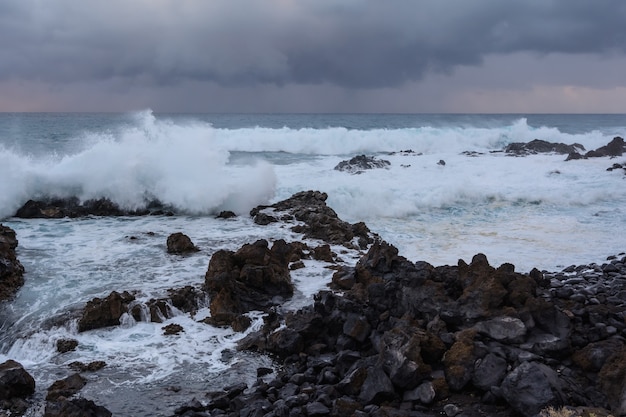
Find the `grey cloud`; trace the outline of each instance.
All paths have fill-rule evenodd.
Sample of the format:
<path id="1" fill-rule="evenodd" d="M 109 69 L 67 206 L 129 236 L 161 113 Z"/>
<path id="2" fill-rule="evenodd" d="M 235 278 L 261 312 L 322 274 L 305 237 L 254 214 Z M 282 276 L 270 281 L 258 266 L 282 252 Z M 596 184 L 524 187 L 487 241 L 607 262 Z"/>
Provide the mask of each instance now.
<path id="1" fill-rule="evenodd" d="M 355 1 L 308 0 L 172 1 L 168 0 L 136 1 L 112 0 L 105 2 L 9 0 L 0 3 L 0 79 L 26 79 L 66 83 L 116 79 L 134 83 L 170 85 L 186 81 L 208 81 L 227 86 L 263 84 L 332 84 L 349 88 L 376 88 L 394 86 L 420 79 L 429 72 L 449 72 L 461 65 L 479 65 L 485 56 L 518 52 L 584 54 L 626 53 L 626 3 L 621 0 L 586 1 L 580 0 L 531 0 L 523 2 L 507 2 L 499 0 L 425 0 Z"/>

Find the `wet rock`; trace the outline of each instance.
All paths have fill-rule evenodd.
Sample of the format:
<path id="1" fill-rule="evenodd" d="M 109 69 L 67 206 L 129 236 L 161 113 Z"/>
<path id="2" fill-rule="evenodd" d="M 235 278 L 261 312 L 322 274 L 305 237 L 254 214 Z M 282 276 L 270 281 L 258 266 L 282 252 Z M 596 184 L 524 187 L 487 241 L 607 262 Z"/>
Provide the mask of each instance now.
<path id="1" fill-rule="evenodd" d="M 46 397 L 46 401 L 53 401 L 57 400 L 61 398 L 68 398 L 72 396 L 82 389 L 86 385 L 86 381 L 80 374 L 76 373 L 71 375 L 64 379 L 55 381 L 48 389 L 48 393 Z"/>
<path id="2" fill-rule="evenodd" d="M 353 174 L 358 174 L 362 173 L 366 170 L 385 168 L 390 167 L 390 162 L 386 160 L 377 159 L 377 158 L 364 155 L 359 155 L 354 157 L 347 161 L 341 161 L 334 169 L 339 171 L 346 172 Z"/>
<path id="3" fill-rule="evenodd" d="M 80 361 L 76 361 L 69 364 L 69 368 L 75 371 L 80 372 L 94 372 L 100 370 L 106 366 L 106 362 L 102 361 L 93 361 L 86 364 Z"/>
<path id="4" fill-rule="evenodd" d="M 78 345 L 78 341 L 74 339 L 61 339 L 56 342 L 57 351 L 60 353 L 65 353 L 70 351 L 74 351 Z"/>
<path id="5" fill-rule="evenodd" d="M 606 145 L 591 151 L 587 152 L 585 155 L 586 158 L 596 157 L 615 156 L 622 156 L 625 151 L 626 153 L 626 144 L 623 138 L 619 137 L 614 137 L 611 142 Z"/>
<path id="6" fill-rule="evenodd" d="M 15 231 L 10 228 L 0 224 L 0 301 L 10 299 L 24 283 L 24 268 L 17 258 L 15 251 L 18 245 Z"/>
<path id="7" fill-rule="evenodd" d="M 78 331 L 81 332 L 94 329 L 119 325 L 120 319 L 124 313 L 128 311 L 128 304 L 136 298 L 127 292 L 119 293 L 114 290 L 110 295 L 103 299 L 95 298 L 87 302 L 81 317 L 78 322 Z"/>
<path id="8" fill-rule="evenodd" d="M 113 414 L 105 408 L 97 405 L 92 401 L 81 398 L 80 398 L 70 400 L 66 399 L 60 399 L 56 401 L 51 401 L 47 402 L 44 415 L 43 417 L 83 417 L 87 416 L 92 417 L 109 417 Z"/>
<path id="9" fill-rule="evenodd" d="M 237 216 L 234 212 L 230 211 L 222 211 L 215 217 L 222 219 L 228 219 L 237 217 Z"/>
<path id="10" fill-rule="evenodd" d="M 196 252 L 200 250 L 196 247 L 188 236 L 180 232 L 178 232 L 170 235 L 167 239 L 167 252 L 173 254 L 186 254 Z"/>
<path id="11" fill-rule="evenodd" d="M 166 335 L 176 335 L 184 331 L 184 330 L 182 326 L 178 324 L 173 323 L 163 327 L 163 334 Z"/>
<path id="12" fill-rule="evenodd" d="M 586 149 L 580 144 L 573 144 L 569 145 L 562 143 L 554 143 L 537 139 L 535 139 L 527 143 L 516 142 L 508 145 L 505 149 L 505 153 L 520 156 L 532 154 L 545 153 L 567 154 L 574 153 L 578 153 Z"/>
<path id="13" fill-rule="evenodd" d="M 151 214 L 155 209 L 155 207 L 160 207 L 160 203 L 153 202 L 147 206 L 151 208 L 136 210 L 127 210 L 120 207 L 107 198 L 93 199 L 82 202 L 76 197 L 68 198 L 51 198 L 38 201 L 30 200 L 16 212 L 15 216 L 21 218 L 61 218 L 68 217 L 72 218 L 81 217 L 92 215 L 97 216 L 134 216 Z"/>
<path id="14" fill-rule="evenodd" d="M 294 290 L 289 271 L 289 264 L 294 248 L 282 240 L 275 241 L 270 250 L 267 240 L 260 240 L 252 244 L 246 244 L 236 252 L 221 250 L 212 255 L 205 278 L 205 287 L 211 299 L 210 308 L 212 316 L 241 314 L 254 310 L 265 310 L 292 296 Z"/>
<path id="15" fill-rule="evenodd" d="M 354 247 L 354 238 L 358 240 L 357 244 L 360 248 L 364 248 L 373 241 L 368 228 L 362 223 L 350 224 L 340 219 L 334 210 L 326 205 L 327 194 L 317 191 L 306 191 L 298 193 L 287 199 L 269 206 L 259 206 L 251 210 L 250 214 L 257 224 L 268 224 L 270 220 L 276 222 L 280 218 L 292 219 L 302 223 L 291 228 L 298 233 L 302 233 L 308 238 L 319 239 L 331 244 L 337 244 L 349 247 Z"/>
<path id="16" fill-rule="evenodd" d="M 0 365 L 0 400 L 9 400 L 15 398 L 25 398 L 34 393 L 35 387 L 35 382 L 31 375 L 26 371 L 20 363 L 9 359 Z"/>

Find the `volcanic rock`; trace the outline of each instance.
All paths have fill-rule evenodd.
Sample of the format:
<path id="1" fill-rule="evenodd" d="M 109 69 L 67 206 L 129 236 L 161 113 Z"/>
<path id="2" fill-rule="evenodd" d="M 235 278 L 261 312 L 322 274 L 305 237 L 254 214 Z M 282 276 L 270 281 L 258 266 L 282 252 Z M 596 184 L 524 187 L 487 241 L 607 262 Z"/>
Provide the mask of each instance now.
<path id="1" fill-rule="evenodd" d="M 105 299 L 95 298 L 88 302 L 84 308 L 82 316 L 78 322 L 78 331 L 81 332 L 88 330 L 111 326 L 115 326 L 120 324 L 120 319 L 123 314 L 128 311 L 128 307 L 129 303 L 136 299 L 134 296 L 127 292 L 120 293 L 113 291 Z"/>
<path id="2" fill-rule="evenodd" d="M 243 246 L 236 252 L 221 250 L 215 253 L 211 258 L 205 278 L 205 287 L 211 299 L 210 308 L 212 317 L 239 315 L 254 310 L 266 310 L 271 306 L 279 304 L 287 298 L 292 297 L 294 289 L 289 272 L 289 263 L 293 259 L 294 247 L 283 240 L 276 240 L 270 249 L 266 240 L 260 240 L 252 244 L 247 244 Z"/>
<path id="3" fill-rule="evenodd" d="M 93 401 L 82 398 L 70 399 L 61 398 L 55 401 L 48 401 L 45 410 L 43 417 L 81 417 L 85 416 L 94 417 L 109 417 L 113 414 L 105 408 L 94 403 Z"/>
<path id="4" fill-rule="evenodd" d="M 24 398 L 34 393 L 35 387 L 35 382 L 31 375 L 26 371 L 20 363 L 9 359 L 0 365 L 0 400 L 9 400 L 15 398 Z"/>
<path id="5" fill-rule="evenodd" d="M 181 254 L 192 253 L 200 250 L 194 245 L 189 237 L 181 232 L 177 232 L 170 235 L 167 239 L 167 252 L 173 254 Z"/>
<path id="6" fill-rule="evenodd" d="M 74 339 L 59 339 L 56 344 L 58 353 L 64 353 L 75 350 L 78 345 L 78 341 Z"/>
<path id="7" fill-rule="evenodd" d="M 15 231 L 10 228 L 0 224 L 0 301 L 10 299 L 15 293 L 24 283 L 23 272 L 24 274 L 24 268 L 17 258 L 15 251 L 18 245 Z"/>
<path id="8" fill-rule="evenodd" d="M 626 144 L 623 138 L 619 137 L 614 137 L 611 142 L 606 145 L 591 151 L 587 152 L 585 155 L 586 158 L 594 157 L 615 156 L 622 156 L 626 150 Z"/>
<path id="9" fill-rule="evenodd" d="M 378 159 L 374 157 L 370 157 L 365 155 L 359 155 L 354 157 L 347 161 L 342 161 L 333 169 L 340 171 L 347 172 L 353 174 L 361 174 L 366 170 L 382 168 L 386 168 L 390 165 L 390 161 Z"/>
<path id="10" fill-rule="evenodd" d="M 249 212 L 257 224 L 265 225 L 279 220 L 303 222 L 291 228 L 294 232 L 302 233 L 308 238 L 319 239 L 331 244 L 337 244 L 352 248 L 356 246 L 362 249 L 366 248 L 373 240 L 367 227 L 363 222 L 350 224 L 340 219 L 332 208 L 326 205 L 327 194 L 317 191 L 298 192 L 288 199 L 279 202 L 269 206 L 258 206 Z"/>
<path id="11" fill-rule="evenodd" d="M 88 216 L 134 216 L 171 214 L 171 212 L 158 201 L 154 201 L 148 202 L 145 209 L 140 209 L 134 210 L 121 208 L 121 207 L 107 198 L 92 199 L 86 200 L 81 202 L 77 197 L 59 198 L 52 198 L 41 200 L 29 200 L 16 212 L 15 216 L 21 218 L 61 218 L 68 217 L 72 218 Z"/>
<path id="12" fill-rule="evenodd" d="M 583 145 L 577 143 L 569 145 L 562 143 L 554 143 L 543 140 L 535 139 L 527 143 L 517 142 L 509 144 L 505 149 L 505 153 L 519 156 L 523 156 L 531 154 L 546 153 L 566 154 L 575 153 L 586 150 Z"/>
<path id="13" fill-rule="evenodd" d="M 64 379 L 55 381 L 48 389 L 48 393 L 46 397 L 46 401 L 54 401 L 62 397 L 68 398 L 75 394 L 83 388 L 86 384 L 86 381 L 80 374 L 76 373 L 71 375 Z"/>

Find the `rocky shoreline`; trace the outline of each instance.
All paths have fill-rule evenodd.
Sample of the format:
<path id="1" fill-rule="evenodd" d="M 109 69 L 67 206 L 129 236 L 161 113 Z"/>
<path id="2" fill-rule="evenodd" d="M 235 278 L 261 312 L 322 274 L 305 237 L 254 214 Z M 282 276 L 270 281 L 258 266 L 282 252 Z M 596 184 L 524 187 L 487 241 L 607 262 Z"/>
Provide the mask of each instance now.
<path id="1" fill-rule="evenodd" d="M 77 318 L 79 332 L 118 324 L 125 313 L 139 320 L 161 322 L 172 314 L 172 307 L 189 314 L 209 298 L 211 313 L 206 325 L 229 326 L 240 332 L 248 327 L 245 313 L 251 310 L 266 311 L 264 327 L 241 341 L 238 349 L 264 353 L 274 358 L 276 367 L 257 369 L 258 380 L 254 385 L 236 384 L 181 405 L 173 413 L 177 416 L 358 416 L 545 416 L 549 407 L 566 407 L 572 416 L 626 416 L 626 254 L 613 255 L 602 265 L 571 266 L 559 272 L 533 270 L 527 274 L 516 273 L 512 263 L 493 267 L 481 253 L 468 262 L 435 267 L 425 262 L 411 262 L 400 255 L 395 247 L 372 234 L 363 223 L 351 224 L 342 221 L 326 203 L 326 194 L 309 190 L 270 206 L 258 206 L 250 214 L 258 225 L 281 221 L 303 236 L 323 242 L 315 248 L 302 242 L 256 241 L 235 252 L 218 250 L 210 260 L 203 287 L 172 288 L 166 296 L 139 306 L 132 293 L 113 291 L 107 298 L 90 300 Z M 80 397 L 81 372 L 97 372 L 106 363 L 76 364 L 77 372 L 49 387 L 45 416 L 112 415 L 103 407 Z M 294 292 L 289 271 L 304 267 L 303 259 L 319 259 L 335 270 L 330 288 L 317 294 L 313 304 L 292 313 L 276 308 Z M 20 365 L 10 360 L 0 366 L 0 408 L 18 416 L 28 409 L 32 379 Z M 10 264 L 14 275 L 22 267 L 14 256 L 17 243 L 14 231 L 1 227 L 2 274 Z M 329 245 L 341 245 L 350 250 L 367 250 L 354 267 L 341 264 Z M 197 250 L 187 237 L 179 234 L 167 242 L 171 254 Z M 76 348 L 75 341 L 67 340 L 58 345 L 59 353 Z M 165 326 L 164 331 L 172 337 L 184 329 Z M 17 377 L 25 389 L 15 390 Z"/>

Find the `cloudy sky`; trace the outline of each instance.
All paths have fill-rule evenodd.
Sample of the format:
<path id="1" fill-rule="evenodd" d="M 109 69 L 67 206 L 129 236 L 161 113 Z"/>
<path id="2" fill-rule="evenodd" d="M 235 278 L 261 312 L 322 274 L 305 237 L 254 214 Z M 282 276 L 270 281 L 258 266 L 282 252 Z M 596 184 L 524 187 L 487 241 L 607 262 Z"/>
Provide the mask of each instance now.
<path id="1" fill-rule="evenodd" d="M 0 111 L 129 111 L 149 108 L 163 112 L 598 112 L 626 113 L 626 1 L 622 0 L 273 0 L 0 0 Z"/>

